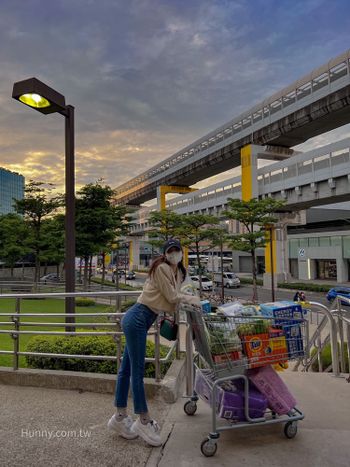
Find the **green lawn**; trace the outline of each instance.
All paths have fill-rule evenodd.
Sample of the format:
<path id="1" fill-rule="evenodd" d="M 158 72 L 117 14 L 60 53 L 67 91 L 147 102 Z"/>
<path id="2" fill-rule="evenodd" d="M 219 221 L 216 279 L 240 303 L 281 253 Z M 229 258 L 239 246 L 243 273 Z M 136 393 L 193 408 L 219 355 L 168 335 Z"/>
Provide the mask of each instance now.
<path id="1" fill-rule="evenodd" d="M 21 299 L 21 312 L 24 316 L 25 313 L 64 313 L 65 304 L 63 299 L 43 299 L 39 300 L 27 299 Z M 109 309 L 109 305 L 96 305 L 88 307 L 76 307 L 77 318 L 76 323 L 92 322 L 97 323 L 101 323 L 108 322 L 108 318 L 103 316 L 95 317 L 79 317 L 79 313 L 88 313 L 105 312 Z M 58 323 L 64 323 L 64 317 L 29 317 L 21 320 L 27 322 Z M 15 312 L 15 300 L 11 299 L 0 299 L 0 313 L 10 313 Z M 13 340 L 10 334 L 0 334 L 0 350 L 13 350 Z M 59 326 L 47 326 L 43 325 L 38 327 L 28 326 L 21 326 L 21 330 L 30 331 L 38 330 L 63 331 L 65 327 Z M 13 362 L 13 356 L 0 354 L 0 366 L 12 366 Z M 25 351 L 28 340 L 34 335 L 20 335 L 20 350 Z M 9 330 L 14 329 L 13 325 L 0 324 L 0 330 Z M 26 367 L 25 357 L 19 357 L 19 367 Z M 0 316 L 0 321 L 5 322 L 9 321 L 11 317 L 6 317 Z M 87 331 L 93 329 L 89 328 L 83 328 Z M 101 326 L 96 329 L 101 330 Z"/>

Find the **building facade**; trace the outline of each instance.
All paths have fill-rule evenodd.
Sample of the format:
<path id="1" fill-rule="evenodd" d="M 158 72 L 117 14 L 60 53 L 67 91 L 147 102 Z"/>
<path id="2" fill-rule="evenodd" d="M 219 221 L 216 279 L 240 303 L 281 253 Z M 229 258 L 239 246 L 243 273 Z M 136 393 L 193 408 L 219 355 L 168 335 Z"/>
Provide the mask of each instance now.
<path id="1" fill-rule="evenodd" d="M 15 172 L 12 172 L 4 168 L 0 168 L 0 214 L 6 214 L 10 213 L 15 212 L 13 205 L 14 203 L 14 199 L 23 199 L 24 195 L 25 177 Z"/>

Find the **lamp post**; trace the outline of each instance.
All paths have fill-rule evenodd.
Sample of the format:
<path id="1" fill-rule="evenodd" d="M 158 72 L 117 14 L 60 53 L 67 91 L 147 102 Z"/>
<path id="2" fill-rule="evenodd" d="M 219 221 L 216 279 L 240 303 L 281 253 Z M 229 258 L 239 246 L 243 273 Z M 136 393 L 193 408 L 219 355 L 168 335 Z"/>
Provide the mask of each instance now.
<path id="1" fill-rule="evenodd" d="M 65 97 L 36 78 L 32 78 L 14 83 L 13 88 L 12 97 L 30 107 L 44 114 L 59 113 L 65 117 L 65 194 L 66 204 L 65 227 L 65 276 L 66 282 L 65 289 L 66 293 L 75 291 L 75 173 L 74 150 L 74 107 L 65 103 Z M 75 314 L 75 301 L 74 297 L 66 297 L 65 302 L 65 310 L 67 314 Z M 75 322 L 73 316 L 66 316 L 65 321 L 67 324 Z M 66 331 L 74 331 L 74 327 L 67 327 Z"/>

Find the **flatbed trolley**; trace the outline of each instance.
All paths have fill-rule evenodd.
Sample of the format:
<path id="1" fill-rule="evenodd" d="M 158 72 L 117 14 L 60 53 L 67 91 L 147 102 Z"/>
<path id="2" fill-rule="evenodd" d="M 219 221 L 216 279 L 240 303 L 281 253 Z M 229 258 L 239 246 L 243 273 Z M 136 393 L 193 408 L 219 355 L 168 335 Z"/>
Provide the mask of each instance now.
<path id="1" fill-rule="evenodd" d="M 239 347 L 238 342 L 232 342 L 232 334 L 242 331 L 249 331 L 249 325 L 257 325 L 261 323 L 272 325 L 279 321 L 274 318 L 241 315 L 232 317 L 216 314 L 203 314 L 199 307 L 184 304 L 182 310 L 186 312 L 188 325 L 186 337 L 186 393 L 184 397 L 189 399 L 184 405 L 184 410 L 187 415 L 191 416 L 196 413 L 199 396 L 194 389 L 194 383 L 196 372 L 200 372 L 210 389 L 211 397 L 210 403 L 212 410 L 212 427 L 211 431 L 201 444 L 201 453 L 208 458 L 216 454 L 217 448 L 217 442 L 222 431 L 247 427 L 254 425 L 265 425 L 279 423 L 284 423 L 284 435 L 290 439 L 295 437 L 297 433 L 297 422 L 303 419 L 304 415 L 296 406 L 285 415 L 279 415 L 270 409 L 266 410 L 263 417 L 255 418 L 250 418 L 249 395 L 249 382 L 247 374 L 250 369 L 255 367 L 272 364 L 277 364 L 282 361 L 294 359 L 302 360 L 305 356 L 304 349 L 307 349 L 308 322 L 302 318 L 290 320 L 290 325 L 287 318 L 283 319 L 286 336 L 285 340 L 288 344 L 288 353 L 284 350 L 264 357 L 265 361 L 256 362 L 253 358 L 240 353 L 236 360 L 232 358 L 232 354 Z M 225 420 L 226 424 L 220 424 L 217 411 L 218 405 L 218 394 L 222 385 L 228 382 L 235 382 L 239 380 L 243 382 L 244 396 L 244 415 L 245 421 Z M 302 346 L 295 348 L 295 338 L 288 333 L 288 328 L 294 328 L 296 324 L 300 330 L 300 338 L 304 341 Z M 220 359 L 213 357 L 213 352 L 220 353 Z M 292 356 L 289 347 L 295 350 Z M 197 352 L 193 352 L 193 343 Z"/>

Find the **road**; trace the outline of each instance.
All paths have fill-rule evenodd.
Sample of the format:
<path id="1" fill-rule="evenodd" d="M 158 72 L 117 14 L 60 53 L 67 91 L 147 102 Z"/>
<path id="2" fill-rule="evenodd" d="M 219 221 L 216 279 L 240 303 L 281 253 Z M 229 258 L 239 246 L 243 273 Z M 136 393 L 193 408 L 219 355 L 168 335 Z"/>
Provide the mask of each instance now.
<path id="1" fill-rule="evenodd" d="M 252 285 L 245 284 L 236 289 L 229 289 L 225 288 L 225 296 L 233 296 L 239 299 L 250 301 L 252 297 Z M 292 300 L 296 291 L 297 290 L 276 289 L 275 294 L 276 300 Z M 328 306 L 325 293 L 306 292 L 306 296 L 307 300 L 321 303 Z M 258 302 L 268 302 L 272 301 L 271 290 L 262 287 L 258 287 Z M 127 281 L 127 284 L 142 288 L 147 276 L 145 273 L 136 273 L 136 280 Z M 216 288 L 216 293 L 220 293 L 222 288 Z M 120 282 L 124 283 L 124 277 L 122 277 Z"/>
<path id="2" fill-rule="evenodd" d="M 252 298 L 252 285 L 243 285 L 236 289 L 225 289 L 225 296 L 233 296 L 238 299 L 249 300 Z M 289 290 L 277 289 L 275 292 L 275 296 L 276 300 L 293 300 L 294 295 L 297 290 Z M 312 301 L 318 302 L 326 305 L 328 304 L 325 293 L 306 292 L 306 296 L 307 300 Z M 271 290 L 262 287 L 258 287 L 258 302 L 268 302 L 272 301 Z"/>

